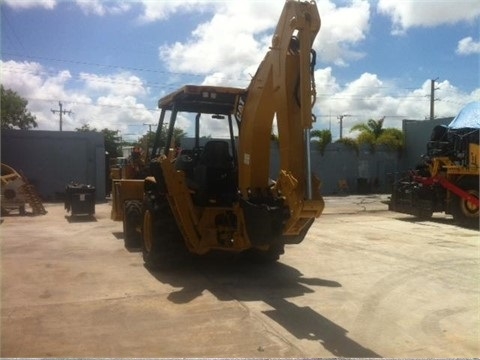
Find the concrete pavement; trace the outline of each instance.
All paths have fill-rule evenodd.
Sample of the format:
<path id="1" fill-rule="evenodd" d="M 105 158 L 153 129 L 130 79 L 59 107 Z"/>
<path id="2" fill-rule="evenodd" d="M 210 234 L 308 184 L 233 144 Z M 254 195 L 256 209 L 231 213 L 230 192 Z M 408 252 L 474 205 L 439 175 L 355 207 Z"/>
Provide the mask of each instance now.
<path id="1" fill-rule="evenodd" d="M 66 215 L 62 204 L 46 204 L 48 215 L 33 217 L 5 216 L 1 228 L 1 331 L 0 356 L 6 357 L 338 357 L 480 357 L 480 276 L 479 231 L 457 227 L 447 216 L 436 216 L 430 221 L 419 222 L 410 216 L 388 212 L 382 196 L 365 196 L 327 197 L 325 212 L 315 223 L 304 242 L 288 246 L 285 254 L 277 264 L 265 266 L 251 264 L 236 258 L 199 260 L 167 272 L 150 272 L 143 265 L 141 253 L 124 249 L 121 223 L 110 221 L 110 204 L 97 204 L 94 221 L 73 221 Z"/>

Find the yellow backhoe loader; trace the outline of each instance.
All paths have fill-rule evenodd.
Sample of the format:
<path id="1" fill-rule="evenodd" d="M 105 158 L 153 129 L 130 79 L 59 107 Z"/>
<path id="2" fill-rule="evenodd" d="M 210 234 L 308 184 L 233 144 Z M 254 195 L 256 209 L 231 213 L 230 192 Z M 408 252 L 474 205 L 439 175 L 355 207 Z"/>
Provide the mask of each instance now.
<path id="1" fill-rule="evenodd" d="M 283 252 L 285 244 L 298 244 L 303 240 L 314 219 L 321 215 L 325 204 L 319 192 L 320 182 L 312 173 L 310 166 L 310 143 L 309 134 L 314 118 L 312 111 L 316 96 L 314 79 L 315 55 L 312 45 L 321 23 L 315 2 L 288 0 L 285 4 L 273 37 L 270 48 L 247 89 L 228 87 L 187 85 L 159 100 L 158 105 L 161 111 L 155 140 L 151 154 L 150 175 L 143 181 L 123 180 L 114 197 L 114 202 L 123 204 L 124 213 L 123 217 L 125 233 L 137 233 L 140 240 L 146 265 L 152 267 L 168 266 L 177 263 L 185 253 L 202 255 L 217 250 L 235 252 L 248 252 L 263 260 L 276 261 Z M 176 120 L 180 116 L 190 117 L 195 124 L 195 138 L 192 146 L 179 148 L 175 146 L 174 132 Z M 280 172 L 275 180 L 270 179 L 270 142 L 274 118 L 277 122 L 280 157 Z M 206 121 L 217 121 L 216 126 L 224 126 L 228 139 L 210 139 L 205 144 L 200 139 L 200 130 Z M 140 222 L 139 211 L 140 193 L 142 197 L 142 214 Z M 134 200 L 136 210 L 127 209 Z"/>

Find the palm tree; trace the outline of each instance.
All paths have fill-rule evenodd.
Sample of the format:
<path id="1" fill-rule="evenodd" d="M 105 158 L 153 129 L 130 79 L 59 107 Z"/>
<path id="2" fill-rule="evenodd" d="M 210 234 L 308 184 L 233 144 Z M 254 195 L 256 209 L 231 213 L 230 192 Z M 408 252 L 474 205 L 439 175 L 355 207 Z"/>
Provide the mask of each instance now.
<path id="1" fill-rule="evenodd" d="M 381 135 L 376 139 L 376 145 L 383 145 L 393 150 L 398 150 L 403 147 L 404 139 L 404 135 L 402 131 L 398 129 L 392 128 L 386 128 Z"/>
<path id="2" fill-rule="evenodd" d="M 369 119 L 367 123 L 359 124 L 354 125 L 349 132 L 358 131 L 361 133 L 357 137 L 356 141 L 359 145 L 366 144 L 370 146 L 373 150 L 376 144 L 378 138 L 379 138 L 384 131 L 383 126 L 384 117 L 379 120 Z"/>
<path id="3" fill-rule="evenodd" d="M 383 124 L 385 117 L 378 120 L 369 119 L 366 124 L 358 124 L 352 127 L 350 131 L 361 131 L 356 140 L 358 144 L 368 144 L 373 148 L 379 145 L 384 145 L 393 150 L 398 150 L 402 148 L 403 144 L 403 131 L 393 128 L 383 128 Z"/>
<path id="4" fill-rule="evenodd" d="M 353 126 L 350 131 L 352 132 L 355 131 L 359 131 L 362 133 L 366 134 L 373 135 L 374 139 L 377 139 L 382 134 L 384 130 L 383 128 L 383 124 L 385 117 L 382 118 L 378 120 L 370 119 L 369 119 L 366 124 L 358 124 Z"/>
<path id="5" fill-rule="evenodd" d="M 313 140 L 318 143 L 318 147 L 320 151 L 321 154 L 323 155 L 325 148 L 328 144 L 332 142 L 332 135 L 330 130 L 312 130 L 310 134 L 311 139 L 317 138 L 320 140 Z"/>

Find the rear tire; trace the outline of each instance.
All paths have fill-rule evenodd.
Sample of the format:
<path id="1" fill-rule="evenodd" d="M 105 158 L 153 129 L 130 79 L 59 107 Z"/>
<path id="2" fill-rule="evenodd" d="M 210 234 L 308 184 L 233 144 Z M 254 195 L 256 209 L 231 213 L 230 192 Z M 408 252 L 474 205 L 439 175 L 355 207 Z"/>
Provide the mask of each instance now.
<path id="1" fill-rule="evenodd" d="M 144 202 L 143 209 L 142 240 L 142 247 L 143 259 L 147 268 L 157 270 L 163 270 L 170 269 L 181 263 L 185 259 L 188 252 L 184 244 L 182 237 L 170 208 L 168 201 L 164 197 L 160 198 L 155 198 L 147 197 Z"/>
<path id="2" fill-rule="evenodd" d="M 468 201 L 458 196 L 454 196 L 454 202 L 452 210 L 452 214 L 456 223 L 463 226 L 475 228 L 478 228 L 479 224 L 479 207 Z M 478 182 L 473 179 L 467 179 L 460 181 L 457 185 L 465 191 L 478 199 L 479 197 L 479 186 Z"/>
<path id="3" fill-rule="evenodd" d="M 123 226 L 125 247 L 130 248 L 139 248 L 141 245 L 141 234 L 140 230 L 142 221 L 142 206 L 141 201 L 135 200 L 124 201 L 126 202 L 124 204 L 123 215 L 124 213 Z"/>

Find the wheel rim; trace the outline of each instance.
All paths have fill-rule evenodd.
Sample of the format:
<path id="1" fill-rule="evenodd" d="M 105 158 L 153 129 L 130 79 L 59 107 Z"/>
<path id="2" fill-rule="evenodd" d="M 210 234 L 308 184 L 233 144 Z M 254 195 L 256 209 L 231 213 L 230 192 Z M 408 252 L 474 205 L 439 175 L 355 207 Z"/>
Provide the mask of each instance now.
<path id="1" fill-rule="evenodd" d="M 462 199 L 461 202 L 461 208 L 462 212 L 465 216 L 471 218 L 480 216 L 479 215 L 479 207 L 471 202 L 467 200 Z M 468 190 L 467 192 L 472 196 L 476 197 L 478 200 L 479 196 L 479 192 L 476 190 Z"/>
<path id="2" fill-rule="evenodd" d="M 152 225 L 152 216 L 150 211 L 146 210 L 144 215 L 143 224 L 143 240 L 145 249 L 147 252 L 151 252 L 153 242 Z"/>

